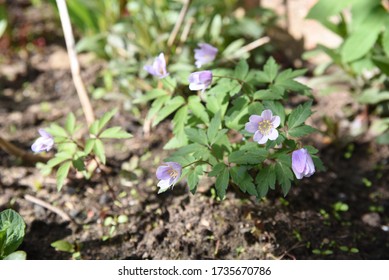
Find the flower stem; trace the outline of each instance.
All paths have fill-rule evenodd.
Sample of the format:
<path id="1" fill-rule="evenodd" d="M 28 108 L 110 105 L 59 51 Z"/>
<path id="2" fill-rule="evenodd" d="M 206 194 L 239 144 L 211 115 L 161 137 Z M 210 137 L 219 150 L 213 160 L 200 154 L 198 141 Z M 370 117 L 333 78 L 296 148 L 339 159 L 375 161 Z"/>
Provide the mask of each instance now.
<path id="1" fill-rule="evenodd" d="M 209 162 L 201 160 L 197 160 L 199 161 L 195 161 L 184 166 L 181 168 L 183 169 L 194 164 L 201 163 L 205 163 L 212 166 Z"/>
<path id="2" fill-rule="evenodd" d="M 219 75 L 213 75 L 213 77 L 220 78 L 225 78 L 238 81 L 242 86 L 245 82 L 245 81 L 238 78 L 233 77 L 229 76 Z"/>

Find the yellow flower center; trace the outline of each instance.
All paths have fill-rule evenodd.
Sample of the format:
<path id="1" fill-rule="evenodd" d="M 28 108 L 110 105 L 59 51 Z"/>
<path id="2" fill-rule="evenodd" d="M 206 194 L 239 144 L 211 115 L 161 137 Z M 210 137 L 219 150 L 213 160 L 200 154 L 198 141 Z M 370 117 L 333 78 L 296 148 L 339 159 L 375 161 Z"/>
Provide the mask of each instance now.
<path id="1" fill-rule="evenodd" d="M 172 178 L 176 178 L 178 176 L 178 172 L 176 170 L 172 169 L 171 168 L 168 172 L 170 177 Z"/>
<path id="2" fill-rule="evenodd" d="M 264 120 L 260 122 L 259 122 L 258 126 L 258 130 L 260 131 L 262 135 L 266 135 L 270 134 L 270 132 L 273 127 L 272 123 L 270 123 L 272 122 L 268 120 Z"/>

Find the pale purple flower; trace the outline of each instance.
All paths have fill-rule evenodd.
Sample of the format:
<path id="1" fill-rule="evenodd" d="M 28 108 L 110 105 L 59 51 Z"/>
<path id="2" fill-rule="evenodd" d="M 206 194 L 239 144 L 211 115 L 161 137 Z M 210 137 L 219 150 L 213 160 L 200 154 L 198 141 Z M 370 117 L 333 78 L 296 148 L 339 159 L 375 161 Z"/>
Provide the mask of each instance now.
<path id="1" fill-rule="evenodd" d="M 269 140 L 275 140 L 278 138 L 279 134 L 276 129 L 280 124 L 280 116 L 273 116 L 272 111 L 268 109 L 262 112 L 261 116 L 255 115 L 250 115 L 249 122 L 245 124 L 245 129 L 249 132 L 254 134 L 253 140 L 261 144 L 265 144 Z"/>
<path id="2" fill-rule="evenodd" d="M 31 147 L 32 151 L 33 151 L 36 153 L 42 152 L 43 151 L 47 151 L 47 152 L 51 150 L 54 144 L 54 140 L 52 136 L 47 132 L 43 129 L 39 129 L 38 131 L 41 136 L 35 141 Z"/>
<path id="3" fill-rule="evenodd" d="M 304 177 L 309 177 L 315 173 L 315 167 L 312 159 L 309 153 L 306 148 L 301 148 L 301 149 L 293 151 L 292 156 L 292 169 L 297 179 L 301 179 Z"/>
<path id="4" fill-rule="evenodd" d="M 218 50 L 218 49 L 209 44 L 205 43 L 200 43 L 198 44 L 199 48 L 194 50 L 195 53 L 194 57 L 196 61 L 195 62 L 196 67 L 198 68 L 202 67 L 203 64 L 206 64 L 212 62 L 215 58 L 217 54 Z"/>
<path id="5" fill-rule="evenodd" d="M 169 75 L 169 74 L 166 69 L 166 63 L 165 58 L 163 53 L 160 53 L 158 57 L 155 58 L 153 64 L 151 65 L 145 65 L 144 68 L 148 73 L 160 79 L 164 78 Z"/>
<path id="6" fill-rule="evenodd" d="M 175 162 L 167 162 L 157 168 L 156 175 L 159 180 L 160 180 L 157 186 L 161 189 L 157 193 L 161 193 L 167 190 L 170 186 L 174 186 L 180 177 L 181 175 L 182 168 L 180 164 Z"/>
<path id="7" fill-rule="evenodd" d="M 206 71 L 202 71 L 196 72 L 191 73 L 189 77 L 189 89 L 194 91 L 199 90 L 205 91 L 205 89 L 211 85 L 213 76 L 211 71 L 207 70 Z"/>

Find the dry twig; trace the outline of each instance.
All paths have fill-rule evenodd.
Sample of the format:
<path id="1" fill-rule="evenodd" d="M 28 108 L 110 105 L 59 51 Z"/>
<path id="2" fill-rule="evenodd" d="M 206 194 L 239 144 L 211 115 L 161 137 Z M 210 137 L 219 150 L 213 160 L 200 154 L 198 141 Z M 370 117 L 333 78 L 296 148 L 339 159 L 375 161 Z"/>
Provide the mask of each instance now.
<path id="1" fill-rule="evenodd" d="M 88 125 L 92 124 L 95 119 L 94 113 L 85 87 L 80 74 L 80 67 L 75 48 L 74 38 L 71 25 L 69 16 L 68 11 L 65 0 L 56 0 L 63 30 L 66 44 L 71 67 L 71 71 L 73 79 L 80 102 Z"/>
<path id="2" fill-rule="evenodd" d="M 189 8 L 191 0 L 184 0 L 184 4 L 181 10 L 177 21 L 168 39 L 167 45 L 170 47 L 172 46 L 176 38 L 180 28 L 184 20 Z"/>
<path id="3" fill-rule="evenodd" d="M 9 154 L 13 155 L 19 158 L 25 163 L 33 165 L 38 162 L 42 162 L 45 163 L 51 158 L 48 156 L 44 156 L 36 154 L 31 153 L 23 150 L 6 140 L 0 137 L 0 148 Z"/>
<path id="4" fill-rule="evenodd" d="M 75 222 L 67 213 L 60 209 L 42 200 L 27 194 L 24 197 L 26 200 L 45 208 L 55 213 L 59 216 L 65 221 L 70 221 Z"/>

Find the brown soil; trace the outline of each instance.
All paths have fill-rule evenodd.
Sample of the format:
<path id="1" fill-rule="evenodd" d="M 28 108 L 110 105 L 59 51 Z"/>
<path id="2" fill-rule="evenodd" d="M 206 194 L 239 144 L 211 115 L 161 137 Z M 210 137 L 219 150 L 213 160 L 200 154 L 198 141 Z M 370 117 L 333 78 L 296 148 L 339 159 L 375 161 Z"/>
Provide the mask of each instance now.
<path id="1" fill-rule="evenodd" d="M 29 259 L 72 259 L 72 254 L 57 251 L 49 245 L 55 241 L 64 239 L 76 245 L 83 259 L 389 259 L 389 199 L 387 161 L 389 150 L 387 146 L 378 146 L 372 141 L 341 141 L 326 132 L 306 141 L 319 147 L 322 160 L 327 168 L 326 172 L 318 173 L 294 186 L 287 197 L 283 198 L 280 191 L 272 192 L 263 202 L 245 198 L 238 193 L 228 192 L 226 199 L 221 202 L 216 199 L 208 181 L 204 182 L 197 195 L 191 195 L 184 184 L 178 185 L 171 191 L 157 196 L 155 169 L 167 153 L 161 147 L 169 138 L 169 121 L 163 122 L 146 137 L 143 131 L 142 121 L 124 109 L 120 100 L 93 100 L 97 117 L 115 106 L 121 110 L 111 123 L 121 126 L 134 135 L 134 139 L 109 143 L 108 154 L 108 164 L 112 172 L 96 174 L 89 182 L 72 175 L 61 192 L 57 192 L 54 177 L 41 177 L 38 169 L 32 166 L 26 166 L 15 158 L 0 150 L 0 210 L 12 207 L 21 214 L 27 225 L 27 233 L 20 249 L 25 250 Z M 58 40 L 43 47 L 36 47 L 33 52 L 23 50 L 3 54 L 0 81 L 0 136 L 28 151 L 37 135 L 37 129 L 53 121 L 62 122 L 67 113 L 73 111 L 81 122 L 83 117 L 68 68 L 63 42 Z M 316 109 L 317 113 L 312 121 L 319 129 L 323 124 L 321 116 L 337 99 L 316 97 Z M 40 199 L 67 213 L 73 219 L 69 223 L 53 212 L 26 199 L 26 194 Z M 100 62 L 84 62 L 83 75 L 88 85 L 92 84 L 102 66 Z M 116 218 L 120 215 L 126 215 L 129 221 L 117 225 L 111 235 L 112 226 L 103 225 L 107 217 Z M 348 204 L 348 211 L 336 211 L 336 203 Z M 337 121 L 341 123 L 347 120 L 341 114 Z M 112 187 L 116 200 L 107 186 L 107 181 Z"/>

